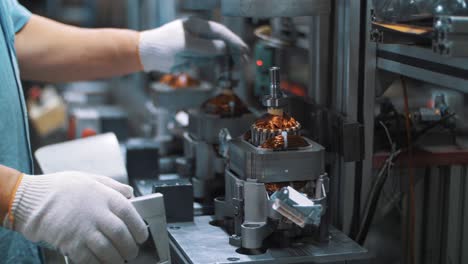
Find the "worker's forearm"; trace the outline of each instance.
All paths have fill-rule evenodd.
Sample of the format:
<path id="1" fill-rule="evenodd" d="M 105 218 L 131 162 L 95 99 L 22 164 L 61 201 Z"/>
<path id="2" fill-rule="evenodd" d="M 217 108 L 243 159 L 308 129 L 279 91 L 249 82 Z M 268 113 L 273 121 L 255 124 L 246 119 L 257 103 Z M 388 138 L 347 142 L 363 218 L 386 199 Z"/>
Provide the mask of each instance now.
<path id="1" fill-rule="evenodd" d="M 142 70 L 138 52 L 139 33 L 131 30 L 117 29 L 86 29 L 62 24 L 39 16 L 33 15 L 28 23 L 16 36 L 15 43 L 21 74 L 23 79 L 55 82 L 96 79 L 127 74 Z"/>
<path id="2" fill-rule="evenodd" d="M 16 170 L 10 168 L 2 165 L 0 165 L 0 227 L 2 224 L 4 218 L 8 212 L 11 200 L 15 193 L 17 185 L 21 175 L 21 173 Z"/>

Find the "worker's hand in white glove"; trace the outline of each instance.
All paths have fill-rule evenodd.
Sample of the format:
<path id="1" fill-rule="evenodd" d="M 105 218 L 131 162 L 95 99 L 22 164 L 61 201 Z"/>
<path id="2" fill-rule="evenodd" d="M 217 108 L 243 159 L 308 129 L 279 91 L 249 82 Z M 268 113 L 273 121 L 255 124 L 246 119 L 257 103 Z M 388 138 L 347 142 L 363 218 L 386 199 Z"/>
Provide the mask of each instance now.
<path id="1" fill-rule="evenodd" d="M 9 214 L 5 219 L 5 226 L 21 233 L 30 241 L 45 243 L 55 248 L 68 257 L 75 263 L 123 263 L 136 257 L 138 253 L 138 244 L 144 242 L 149 236 L 147 227 L 129 200 L 133 195 L 133 190 L 130 186 L 124 185 L 106 177 L 76 172 L 64 172 L 60 173 L 34 176 L 24 175 L 17 189 Z"/>
<path id="2" fill-rule="evenodd" d="M 155 29 L 144 31 L 140 34 L 139 55 L 145 72 L 154 71 L 169 72 L 172 70 L 183 68 L 188 66 L 193 62 L 225 55 L 229 54 L 233 57 L 234 61 L 243 61 L 247 60 L 248 47 L 237 35 L 221 24 L 211 21 L 207 21 L 196 18 L 188 18 L 174 21 Z"/>

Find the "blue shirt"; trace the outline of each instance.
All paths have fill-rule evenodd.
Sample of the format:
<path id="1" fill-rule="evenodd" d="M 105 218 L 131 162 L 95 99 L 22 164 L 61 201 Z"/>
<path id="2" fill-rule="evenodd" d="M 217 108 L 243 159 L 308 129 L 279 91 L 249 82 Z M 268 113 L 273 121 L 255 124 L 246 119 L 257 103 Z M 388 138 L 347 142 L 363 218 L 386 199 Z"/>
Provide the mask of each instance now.
<path id="1" fill-rule="evenodd" d="M 22 172 L 32 174 L 32 158 L 29 141 L 29 135 L 27 121 L 27 112 L 25 106 L 23 93 L 19 77 L 19 72 L 14 45 L 15 35 L 26 24 L 32 14 L 14 0 L 0 0 L 0 164 L 17 169 Z M 33 264 L 40 263 L 38 248 L 19 234 L 0 227 L 0 263 L 31 263 Z"/>

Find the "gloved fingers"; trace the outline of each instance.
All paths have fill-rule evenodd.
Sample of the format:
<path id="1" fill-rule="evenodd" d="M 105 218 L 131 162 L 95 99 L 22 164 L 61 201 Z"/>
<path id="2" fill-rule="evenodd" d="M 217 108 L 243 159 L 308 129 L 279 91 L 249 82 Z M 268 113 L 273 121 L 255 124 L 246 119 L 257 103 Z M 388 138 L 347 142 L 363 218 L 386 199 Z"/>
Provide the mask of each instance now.
<path id="1" fill-rule="evenodd" d="M 223 25 L 212 21 L 208 21 L 193 17 L 189 17 L 183 24 L 186 30 L 196 36 L 203 38 L 223 40 L 230 47 L 231 51 L 236 52 L 242 54 L 247 54 L 249 51 L 247 44 L 238 36 L 226 27 Z"/>
<path id="2" fill-rule="evenodd" d="M 81 247 L 77 248 L 75 248 L 71 253 L 67 255 L 73 264 L 100 264 L 99 260 L 96 257 L 92 252 L 92 251 L 87 248 L 85 249 Z"/>
<path id="3" fill-rule="evenodd" d="M 188 37 L 186 44 L 186 48 L 182 55 L 186 57 L 207 57 L 222 56 L 226 54 L 226 45 L 224 41 L 218 40 L 214 40 L 206 39 L 195 37 Z"/>
<path id="4" fill-rule="evenodd" d="M 122 258 L 117 250 L 108 238 L 101 233 L 102 232 L 95 231 L 88 236 L 86 240 L 87 240 L 86 245 L 89 250 L 99 261 L 98 263 L 125 263 L 124 259 Z"/>
<path id="5" fill-rule="evenodd" d="M 136 242 L 140 244 L 144 242 L 148 239 L 149 235 L 147 226 L 141 217 L 133 206 L 130 201 L 121 197 L 111 200 L 110 208 L 113 213 L 119 218 L 120 218 L 127 227 Z"/>
<path id="6" fill-rule="evenodd" d="M 90 177 L 101 183 L 106 186 L 111 188 L 122 194 L 122 195 L 128 199 L 134 197 L 133 191 L 132 187 L 121 183 L 111 178 L 104 176 L 92 174 L 89 174 Z"/>
<path id="7" fill-rule="evenodd" d="M 109 222 L 105 222 L 100 223 L 98 227 L 103 233 L 111 242 L 118 251 L 123 259 L 127 260 L 131 260 L 137 257 L 139 249 L 137 244 L 132 235 L 123 221 L 116 216 L 112 214 L 110 222 L 113 224 L 109 224 Z"/>

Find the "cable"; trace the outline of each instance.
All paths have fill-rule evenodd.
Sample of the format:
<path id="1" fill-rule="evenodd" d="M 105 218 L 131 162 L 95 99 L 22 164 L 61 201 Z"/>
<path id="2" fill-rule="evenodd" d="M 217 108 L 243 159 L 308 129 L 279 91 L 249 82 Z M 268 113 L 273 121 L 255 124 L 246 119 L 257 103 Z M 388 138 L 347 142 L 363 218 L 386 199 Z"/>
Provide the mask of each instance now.
<path id="1" fill-rule="evenodd" d="M 392 139 L 388 129 L 386 125 L 381 121 L 379 121 L 379 123 L 384 129 L 388 140 L 391 147 L 392 151 L 394 151 L 395 146 Z"/>
<path id="2" fill-rule="evenodd" d="M 385 161 L 384 164 L 378 173 L 376 179 L 369 192 L 364 209 L 363 219 L 360 225 L 360 229 L 356 237 L 356 241 L 360 244 L 363 245 L 367 236 L 373 218 L 375 214 L 377 203 L 380 198 L 382 188 L 385 183 L 392 166 L 402 152 L 412 152 L 412 147 L 428 132 L 432 129 L 442 124 L 447 120 L 455 116 L 455 112 L 444 117 L 437 122 L 426 127 L 416 134 L 413 141 L 411 138 L 411 127 L 406 129 L 407 135 L 410 139 L 407 147 L 394 151 L 396 146 L 387 128 L 383 122 L 379 122 L 385 130 L 389 141 L 392 145 L 392 149 L 389 156 Z M 405 123 L 409 123 L 409 111 L 405 111 L 408 118 Z M 411 163 L 410 169 L 414 167 L 412 163 L 412 156 L 410 157 Z M 406 89 L 406 83 L 403 88 Z M 414 237 L 410 239 L 414 241 Z M 413 190 L 413 198 L 414 196 L 414 189 Z M 414 258 L 414 251 L 412 254 Z M 414 182 L 411 184 L 414 186 Z"/>
<path id="3" fill-rule="evenodd" d="M 375 214 L 375 210 L 380 197 L 381 192 L 384 185 L 388 176 L 388 172 L 385 173 L 388 167 L 389 169 L 393 159 L 397 157 L 401 151 L 397 152 L 393 152 L 394 148 L 394 145 L 387 127 L 382 121 L 379 121 L 380 125 L 384 128 L 391 147 L 392 151 L 387 159 L 385 160 L 384 164 L 378 173 L 377 177 L 368 194 L 364 208 L 363 220 L 359 227 L 359 229 L 355 239 L 360 245 L 363 245 L 367 236 L 369 229 Z"/>
<path id="4" fill-rule="evenodd" d="M 424 128 L 415 135 L 414 140 L 415 141 L 419 140 L 422 136 L 424 136 L 427 132 L 436 127 L 439 125 L 443 124 L 444 122 L 453 117 L 455 117 L 456 113 L 452 113 L 443 117 L 439 120 L 438 121 L 431 124 Z"/>
<path id="5" fill-rule="evenodd" d="M 392 193 L 395 194 L 391 197 L 389 196 L 385 190 L 386 189 L 382 189 L 382 196 L 386 199 L 388 203 L 393 203 L 394 200 L 396 200 L 396 198 L 391 198 L 397 196 L 401 194 L 396 194 L 396 189 L 395 180 L 393 180 L 392 187 Z M 391 148 L 391 152 L 395 152 L 396 145 L 393 141 L 390 134 L 388 129 L 386 125 L 381 121 L 379 121 L 379 123 L 383 128 L 384 129 Z M 390 168 L 389 168 L 387 173 L 390 174 Z"/>
<path id="6" fill-rule="evenodd" d="M 365 244 L 364 243 L 366 238 L 376 210 L 378 202 L 380 198 L 380 194 L 388 176 L 388 172 L 393 165 L 394 160 L 401 154 L 401 150 L 399 150 L 391 154 L 386 160 L 383 166 L 380 170 L 374 183 L 369 193 L 364 212 L 362 225 L 356 237 L 356 241 L 361 245 Z"/>
<path id="7" fill-rule="evenodd" d="M 413 152 L 410 116 L 408 98 L 406 82 L 404 78 L 401 75 L 400 77 L 403 90 L 404 100 L 405 122 L 407 140 L 408 150 L 408 157 L 407 161 L 409 178 L 409 233 L 409 264 L 414 264 L 415 260 L 415 204 L 414 175 Z"/>

